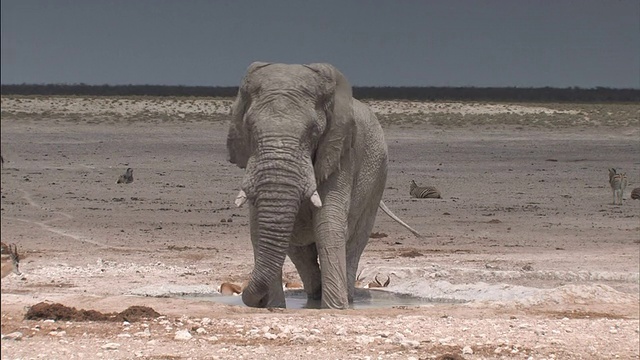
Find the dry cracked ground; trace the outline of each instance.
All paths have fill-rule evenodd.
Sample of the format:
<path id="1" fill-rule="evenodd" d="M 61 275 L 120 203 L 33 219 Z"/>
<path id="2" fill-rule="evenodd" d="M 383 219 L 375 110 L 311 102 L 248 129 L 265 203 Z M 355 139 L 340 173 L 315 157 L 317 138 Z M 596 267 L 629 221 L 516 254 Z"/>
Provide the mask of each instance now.
<path id="1" fill-rule="evenodd" d="M 426 236 L 418 239 L 380 212 L 360 266 L 367 282 L 378 276 L 391 278 L 389 287 L 362 298 L 354 309 L 343 311 L 291 308 L 284 310 L 251 309 L 236 305 L 239 298 L 217 297 L 216 286 L 225 281 L 241 283 L 252 269 L 247 210 L 232 205 L 243 171 L 226 162 L 225 136 L 231 99 L 39 97 L 2 96 L 1 134 L 3 158 L 1 226 L 2 242 L 18 244 L 22 274 L 2 278 L 2 359 L 296 359 L 312 357 L 323 359 L 639 359 L 639 328 L 640 201 L 629 199 L 630 188 L 640 187 L 640 105 L 443 103 L 396 101 L 369 101 L 385 128 L 391 166 L 383 200 L 399 216 Z M 607 170 L 611 166 L 626 170 L 630 183 L 621 206 L 613 206 Z M 411 180 L 439 188 L 443 199 L 410 199 L 408 186 Z M 122 185 L 114 183 L 127 167 L 134 168 L 134 183 Z M 289 260 L 284 270 L 286 281 L 298 278 Z M 135 309 L 149 310 L 139 317 L 123 316 Z M 48 310 L 40 317 L 26 316 L 44 307 Z"/>

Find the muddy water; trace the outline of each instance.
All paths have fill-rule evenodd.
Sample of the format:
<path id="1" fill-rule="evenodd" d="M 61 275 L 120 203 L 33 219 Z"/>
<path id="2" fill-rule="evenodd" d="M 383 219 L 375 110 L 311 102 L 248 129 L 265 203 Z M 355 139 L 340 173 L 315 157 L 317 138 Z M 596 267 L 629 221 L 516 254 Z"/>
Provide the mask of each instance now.
<path id="1" fill-rule="evenodd" d="M 464 301 L 454 301 L 447 299 L 431 299 L 418 297 L 381 290 L 369 289 L 358 289 L 355 294 L 353 303 L 350 307 L 354 309 L 377 308 L 410 307 L 448 303 L 462 302 Z M 320 309 L 320 301 L 308 300 L 306 293 L 302 290 L 287 290 L 285 293 L 286 306 L 290 309 Z M 206 300 L 229 305 L 240 306 L 245 306 L 242 301 L 241 296 L 225 296 L 214 294 L 212 295 L 202 295 L 196 296 L 199 300 Z M 192 296 L 186 296 L 190 298 L 195 298 Z"/>

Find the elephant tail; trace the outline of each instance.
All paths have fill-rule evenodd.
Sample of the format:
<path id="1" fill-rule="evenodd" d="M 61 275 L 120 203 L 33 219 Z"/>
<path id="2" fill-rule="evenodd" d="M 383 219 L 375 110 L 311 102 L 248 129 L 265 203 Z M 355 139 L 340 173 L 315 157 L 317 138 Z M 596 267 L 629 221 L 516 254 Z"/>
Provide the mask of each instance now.
<path id="1" fill-rule="evenodd" d="M 386 214 L 391 218 L 407 229 L 412 233 L 418 238 L 424 238 L 424 236 L 422 235 L 403 221 L 397 216 L 386 206 L 382 200 L 381 199 L 379 206 L 383 211 Z"/>

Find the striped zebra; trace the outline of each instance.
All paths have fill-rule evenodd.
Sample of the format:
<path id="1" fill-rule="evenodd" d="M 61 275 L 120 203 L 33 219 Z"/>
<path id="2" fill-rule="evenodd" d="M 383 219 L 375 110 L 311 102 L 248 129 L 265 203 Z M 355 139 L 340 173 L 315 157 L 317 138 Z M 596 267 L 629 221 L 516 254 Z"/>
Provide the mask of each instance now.
<path id="1" fill-rule="evenodd" d="M 634 188 L 631 192 L 631 199 L 636 199 L 640 200 L 640 187 L 636 188 Z"/>
<path id="2" fill-rule="evenodd" d="M 627 174 L 623 172 L 619 172 L 614 168 L 609 168 L 609 182 L 613 192 L 613 205 L 616 205 L 619 201 L 619 205 L 622 205 L 623 193 L 627 185 L 628 181 L 626 175 Z"/>
<path id="3" fill-rule="evenodd" d="M 441 194 L 435 187 L 431 186 L 418 186 L 413 179 L 410 183 L 410 193 L 411 197 L 418 198 L 441 198 Z"/>

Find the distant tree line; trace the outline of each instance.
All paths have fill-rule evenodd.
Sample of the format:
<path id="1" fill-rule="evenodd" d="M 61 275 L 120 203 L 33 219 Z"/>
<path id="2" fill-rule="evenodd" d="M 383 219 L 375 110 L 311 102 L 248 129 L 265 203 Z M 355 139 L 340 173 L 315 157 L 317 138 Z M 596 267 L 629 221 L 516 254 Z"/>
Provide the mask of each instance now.
<path id="1" fill-rule="evenodd" d="M 354 97 L 361 99 L 390 100 L 443 101 L 485 101 L 508 102 L 640 102 L 640 89 L 618 89 L 602 87 L 592 88 L 554 88 L 550 87 L 536 88 L 504 87 L 356 87 L 353 90 Z M 82 84 L 18 84 L 0 85 L 0 91 L 2 95 L 55 95 L 78 96 L 161 96 L 184 97 L 235 97 L 238 87 L 208 86 L 177 86 L 155 85 L 90 85 Z"/>

